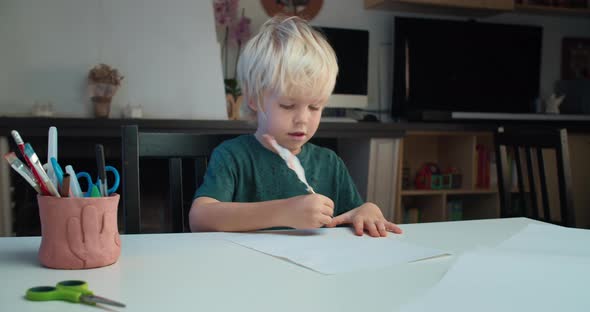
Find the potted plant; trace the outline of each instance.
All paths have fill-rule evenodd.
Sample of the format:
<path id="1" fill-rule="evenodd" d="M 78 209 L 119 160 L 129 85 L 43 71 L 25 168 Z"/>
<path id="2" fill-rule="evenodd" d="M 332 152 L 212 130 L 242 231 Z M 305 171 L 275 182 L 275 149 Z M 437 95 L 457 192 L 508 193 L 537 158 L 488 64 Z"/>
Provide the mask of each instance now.
<path id="1" fill-rule="evenodd" d="M 239 114 L 242 96 L 241 91 L 236 78 L 238 60 L 242 45 L 247 41 L 250 36 L 250 28 L 251 20 L 245 16 L 244 10 L 242 10 L 242 15 L 238 17 L 239 0 L 215 0 L 213 4 L 214 8 L 214 13 L 217 26 L 217 33 L 222 36 L 221 43 L 224 82 L 227 105 L 228 119 L 232 120 L 236 120 L 240 118 Z M 231 47 L 235 54 L 235 61 L 231 64 L 233 68 L 233 73 L 230 73 L 230 68 L 229 51 Z"/>
<path id="2" fill-rule="evenodd" d="M 109 116 L 112 99 L 120 86 L 124 77 L 120 75 L 117 69 L 112 68 L 108 65 L 104 64 L 99 64 L 90 70 L 88 76 L 88 84 L 91 101 L 94 106 L 95 117 L 100 118 L 106 118 Z"/>

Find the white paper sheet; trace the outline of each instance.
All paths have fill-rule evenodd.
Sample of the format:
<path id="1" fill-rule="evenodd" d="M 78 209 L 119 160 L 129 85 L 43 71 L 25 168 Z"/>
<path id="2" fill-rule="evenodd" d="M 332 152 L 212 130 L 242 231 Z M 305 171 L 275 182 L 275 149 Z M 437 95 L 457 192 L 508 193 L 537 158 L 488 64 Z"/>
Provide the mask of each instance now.
<path id="1" fill-rule="evenodd" d="M 428 291 L 424 296 L 416 298 L 412 303 L 401 307 L 400 311 L 409 312 L 419 311 L 488 312 L 529 311 L 542 312 L 569 311 L 590 311 L 590 298 L 587 285 L 590 278 L 590 258 L 528 253 L 495 249 L 488 249 L 465 253 L 460 257 L 439 283 Z"/>
<path id="2" fill-rule="evenodd" d="M 421 247 L 403 241 L 403 237 L 390 233 L 386 238 L 374 238 L 364 235 L 360 237 L 355 235 L 347 228 L 337 228 L 333 229 L 321 229 L 306 231 L 281 231 L 262 233 L 247 233 L 230 235 L 224 238 L 241 245 L 267 254 L 286 259 L 309 269 L 326 274 L 332 274 L 369 269 L 377 269 L 397 264 L 410 262 L 450 254 L 440 250 Z"/>
<path id="3" fill-rule="evenodd" d="M 558 255 L 577 256 L 581 256 L 590 257 L 590 230 L 578 229 L 552 225 L 529 224 L 528 226 L 497 246 L 499 248 L 509 250 L 546 253 Z"/>

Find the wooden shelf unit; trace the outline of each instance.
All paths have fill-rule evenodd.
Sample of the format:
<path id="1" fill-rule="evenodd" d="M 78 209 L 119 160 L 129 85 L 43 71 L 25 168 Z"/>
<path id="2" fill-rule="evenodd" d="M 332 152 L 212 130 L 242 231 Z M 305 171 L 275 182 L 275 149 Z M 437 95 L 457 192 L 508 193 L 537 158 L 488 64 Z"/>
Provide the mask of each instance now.
<path id="1" fill-rule="evenodd" d="M 449 201 L 460 201 L 462 208 L 462 219 L 496 218 L 500 216 L 498 191 L 496 185 L 492 183 L 489 188 L 482 189 L 476 186 L 477 174 L 477 157 L 476 146 L 482 143 L 491 153 L 493 149 L 493 136 L 491 132 L 409 132 L 402 141 L 400 151 L 399 166 L 409 168 L 410 188 L 402 188 L 402 175 L 399 175 L 398 185 L 399 189 L 396 206 L 401 208 L 396 210 L 395 221 L 401 223 L 448 221 L 452 219 L 451 207 L 448 206 Z M 450 167 L 457 168 L 462 175 L 462 183 L 459 189 L 414 189 L 414 180 L 418 171 L 426 163 L 435 163 L 443 170 Z M 495 176 L 495 172 L 491 169 L 490 174 Z M 418 217 L 416 218 L 416 208 Z"/>
<path id="2" fill-rule="evenodd" d="M 502 0 L 500 4 L 493 3 L 490 5 L 482 3 L 485 1 L 435 0 L 365 0 L 365 9 L 397 11 L 416 13 L 436 14 L 441 15 L 453 15 L 479 17 L 489 16 L 513 10 L 513 6 L 511 1 Z"/>
<path id="3" fill-rule="evenodd" d="M 581 17 L 585 18 L 590 17 L 590 8 L 570 8 L 516 3 L 511 0 L 475 0 L 471 1 L 457 0 L 364 0 L 365 9 L 390 10 L 418 13 L 468 16 L 477 16 L 481 17 L 495 15 L 510 12 L 521 14 L 545 15 L 560 16 Z"/>
<path id="4" fill-rule="evenodd" d="M 547 6 L 538 5 L 520 4 L 515 4 L 514 10 L 518 13 L 528 14 L 543 15 L 561 16 L 584 17 L 590 17 L 590 8 L 567 8 Z"/>

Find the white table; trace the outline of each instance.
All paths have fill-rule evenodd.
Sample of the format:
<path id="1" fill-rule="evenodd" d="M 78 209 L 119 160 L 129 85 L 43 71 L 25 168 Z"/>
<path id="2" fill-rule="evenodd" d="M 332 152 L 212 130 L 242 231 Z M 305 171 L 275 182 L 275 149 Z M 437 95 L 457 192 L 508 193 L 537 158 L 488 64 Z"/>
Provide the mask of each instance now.
<path id="1" fill-rule="evenodd" d="M 525 218 L 413 224 L 401 225 L 405 232 L 401 239 L 417 244 L 453 252 L 455 255 L 380 269 L 336 275 L 323 275 L 291 263 L 224 240 L 224 233 L 151 234 L 141 235 L 122 235 L 122 253 L 117 263 L 107 267 L 87 270 L 55 270 L 42 267 L 36 258 L 41 237 L 0 237 L 0 311 L 100 311 L 94 307 L 60 301 L 46 302 L 31 302 L 24 299 L 24 292 L 30 287 L 40 285 L 52 285 L 61 280 L 80 279 L 87 281 L 95 294 L 126 303 L 127 308 L 117 308 L 118 311 L 304 311 L 397 311 L 401 305 L 421 294 L 440 280 L 459 253 L 481 246 L 494 246 L 534 221 Z"/>

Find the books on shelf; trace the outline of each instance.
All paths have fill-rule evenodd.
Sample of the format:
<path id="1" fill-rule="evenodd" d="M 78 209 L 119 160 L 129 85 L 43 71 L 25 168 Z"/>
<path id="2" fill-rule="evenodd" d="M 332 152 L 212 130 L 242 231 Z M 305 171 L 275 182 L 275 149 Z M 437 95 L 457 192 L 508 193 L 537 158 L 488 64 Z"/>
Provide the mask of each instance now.
<path id="1" fill-rule="evenodd" d="M 476 167 L 477 171 L 476 180 L 476 187 L 479 188 L 486 189 L 493 188 L 497 186 L 497 182 L 496 161 L 494 155 L 494 153 L 492 149 L 482 144 L 476 144 Z"/>

